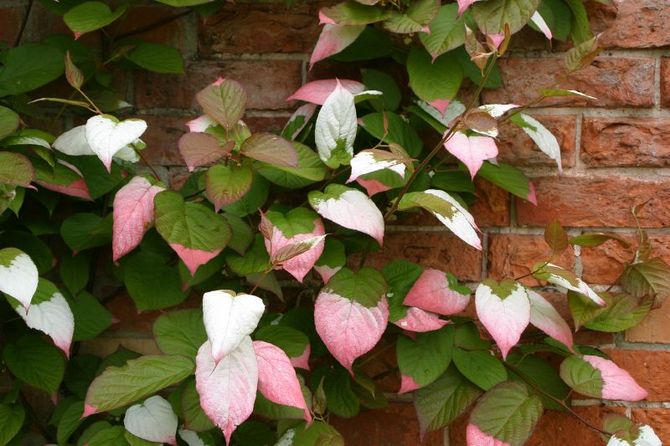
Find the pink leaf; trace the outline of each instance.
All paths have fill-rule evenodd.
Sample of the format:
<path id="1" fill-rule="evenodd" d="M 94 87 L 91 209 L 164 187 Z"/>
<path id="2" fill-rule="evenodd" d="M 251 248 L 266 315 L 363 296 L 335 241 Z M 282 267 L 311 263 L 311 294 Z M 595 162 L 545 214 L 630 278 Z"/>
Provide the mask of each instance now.
<path id="1" fill-rule="evenodd" d="M 222 430 L 228 445 L 234 430 L 250 416 L 253 410 L 256 395 L 258 380 L 258 365 L 251 339 L 247 336 L 236 350 L 227 355 L 217 364 L 212 356 L 209 340 L 201 346 L 196 357 L 196 365 L 195 378 L 201 406 L 206 415 Z"/>
<path id="2" fill-rule="evenodd" d="M 113 208 L 113 258 L 114 262 L 138 246 L 147 230 L 152 226 L 154 219 L 154 196 L 165 188 L 153 185 L 145 178 L 137 176 L 117 192 L 114 199 Z"/>
<path id="3" fill-rule="evenodd" d="M 501 291 L 502 285 L 495 290 L 485 283 L 481 283 L 477 288 L 475 300 L 477 316 L 496 342 L 504 359 L 512 347 L 518 343 L 521 335 L 529 323 L 530 319 L 530 303 L 525 289 L 517 282 Z M 495 292 L 505 292 L 506 295 L 497 296 Z"/>
<path id="4" fill-rule="evenodd" d="M 278 404 L 299 408 L 304 410 L 304 418 L 309 423 L 312 419 L 311 415 L 304 398 L 298 378 L 289 358 L 282 349 L 272 344 L 262 341 L 253 341 L 253 347 L 257 356 L 258 368 L 258 389 L 267 399 Z"/>
<path id="5" fill-rule="evenodd" d="M 487 34 L 487 39 L 497 50 L 505 39 L 505 34 L 501 33 L 496 33 L 498 34 Z"/>
<path id="6" fill-rule="evenodd" d="M 289 140 L 294 140 L 304 128 L 314 114 L 316 110 L 316 105 L 311 103 L 306 103 L 297 108 L 296 111 L 292 114 L 282 132 L 282 136 L 298 118 L 302 118 L 303 122 L 297 128 L 293 128 L 291 133 L 288 135 L 286 135 Z"/>
<path id="7" fill-rule="evenodd" d="M 187 122 L 186 125 L 189 129 L 190 132 L 200 133 L 205 131 L 210 127 L 218 125 L 212 118 L 207 115 L 202 115 Z"/>
<path id="8" fill-rule="evenodd" d="M 324 79 L 310 82 L 304 85 L 286 99 L 287 101 L 298 100 L 322 106 L 330 94 L 334 91 L 338 84 L 338 79 Z M 365 87 L 363 84 L 357 81 L 345 79 L 339 79 L 340 85 L 354 95 L 363 91 Z"/>
<path id="9" fill-rule="evenodd" d="M 440 112 L 441 115 L 444 115 L 450 103 L 450 101 L 446 99 L 434 99 L 436 100 L 432 100 L 429 104 Z"/>
<path id="10" fill-rule="evenodd" d="M 417 383 L 416 383 L 412 377 L 407 375 L 401 374 L 401 386 L 397 394 L 401 394 L 413 391 L 419 389 L 421 386 Z"/>
<path id="11" fill-rule="evenodd" d="M 290 358 L 290 361 L 293 367 L 302 369 L 306 370 L 310 370 L 309 363 L 309 359 L 311 352 L 311 348 L 310 344 L 307 344 L 304 351 L 299 356 Z"/>
<path id="12" fill-rule="evenodd" d="M 92 199 L 88 187 L 83 178 L 81 178 L 67 185 L 57 184 L 36 180 L 35 183 L 49 190 L 70 196 L 92 201 Z"/>
<path id="13" fill-rule="evenodd" d="M 458 4 L 458 14 L 461 15 L 469 8 L 469 6 L 479 0 L 457 0 Z"/>
<path id="14" fill-rule="evenodd" d="M 427 269 L 420 276 L 409 291 L 403 302 L 405 305 L 418 307 L 424 310 L 443 315 L 452 315 L 463 311 L 467 306 L 470 300 L 470 296 L 451 289 L 447 276 L 444 272 L 434 269 Z"/>
<path id="15" fill-rule="evenodd" d="M 534 205 L 537 205 L 537 200 L 536 191 L 533 183 L 529 181 L 528 184 L 529 189 L 529 193 L 526 199 L 531 203 Z"/>
<path id="16" fill-rule="evenodd" d="M 647 396 L 647 391 L 638 385 L 628 372 L 618 367 L 614 362 L 598 356 L 590 355 L 584 355 L 583 359 L 600 372 L 603 381 L 602 394 L 602 398 L 613 400 L 638 401 L 645 399 Z"/>
<path id="17" fill-rule="evenodd" d="M 365 25 L 357 25 L 349 26 L 343 25 L 325 24 L 310 58 L 310 69 L 317 62 L 338 53 L 355 41 L 365 28 Z"/>
<path id="18" fill-rule="evenodd" d="M 223 249 L 216 249 L 213 251 L 206 251 L 198 249 L 189 248 L 177 243 L 170 243 L 171 248 L 173 249 L 184 263 L 192 276 L 196 273 L 198 267 L 208 262 L 219 254 Z"/>
<path id="19" fill-rule="evenodd" d="M 314 313 L 316 330 L 335 359 L 353 374 L 352 367 L 354 360 L 372 349 L 380 339 L 387 325 L 389 313 L 388 305 L 386 298 L 382 298 L 376 307 L 368 308 L 359 303 L 333 293 L 321 292 L 316 300 Z"/>
<path id="20" fill-rule="evenodd" d="M 217 161 L 229 153 L 235 143 L 221 146 L 217 138 L 207 133 L 186 133 L 179 138 L 178 145 L 179 151 L 188 168 L 190 173 L 197 167 L 207 165 Z"/>
<path id="21" fill-rule="evenodd" d="M 321 277 L 324 283 L 328 283 L 331 277 L 337 273 L 343 266 L 332 267 L 325 265 L 320 266 L 315 266 L 314 268 Z"/>
<path id="22" fill-rule="evenodd" d="M 384 192 L 391 189 L 391 187 L 386 185 L 379 181 L 374 179 L 369 179 L 359 178 L 355 181 L 365 188 L 368 195 L 371 197 L 378 193 Z"/>
<path id="23" fill-rule="evenodd" d="M 573 341 L 572 333 L 567 323 L 550 303 L 540 294 L 532 290 L 526 289 L 531 306 L 530 323 L 561 343 L 572 349 Z"/>
<path id="24" fill-rule="evenodd" d="M 319 24 L 325 24 L 334 25 L 336 22 L 332 19 L 330 17 L 326 16 L 322 9 L 320 9 L 318 14 L 319 18 Z"/>
<path id="25" fill-rule="evenodd" d="M 551 30 L 542 16 L 537 11 L 532 15 L 531 20 L 541 31 L 545 35 L 547 39 L 551 40 L 553 38 L 553 34 Z"/>
<path id="26" fill-rule="evenodd" d="M 427 332 L 437 330 L 448 324 L 449 321 L 440 319 L 439 316 L 434 313 L 428 312 L 416 307 L 408 308 L 406 316 L 392 323 L 403 329 L 415 332 Z"/>
<path id="27" fill-rule="evenodd" d="M 489 137 L 479 136 L 468 136 L 462 132 L 455 132 L 452 136 L 444 145 L 449 152 L 465 164 L 473 178 L 482 165 L 483 161 L 497 156 L 498 150 L 494 139 Z"/>
<path id="28" fill-rule="evenodd" d="M 466 430 L 467 446 L 510 446 L 510 444 L 499 440 L 494 437 L 487 434 L 481 431 L 476 425 L 472 424 L 468 424 Z"/>

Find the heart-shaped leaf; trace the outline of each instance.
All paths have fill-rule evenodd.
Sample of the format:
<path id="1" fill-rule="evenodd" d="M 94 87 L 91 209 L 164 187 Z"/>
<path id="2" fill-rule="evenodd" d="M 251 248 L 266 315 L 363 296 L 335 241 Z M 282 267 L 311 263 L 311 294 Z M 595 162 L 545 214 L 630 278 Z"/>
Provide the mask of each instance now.
<path id="1" fill-rule="evenodd" d="M 455 276 L 435 269 L 426 269 L 411 287 L 403 302 L 405 305 L 417 307 L 423 310 L 443 315 L 450 315 L 459 313 L 466 308 L 470 300 L 470 290 L 466 287 L 459 284 Z"/>
<path id="2" fill-rule="evenodd" d="M 639 401 L 647 398 L 647 391 L 638 385 L 628 372 L 620 368 L 612 361 L 599 356 L 589 355 L 580 356 L 574 355 L 567 358 L 561 363 L 560 376 L 570 387 L 582 394 L 596 398 L 601 398 L 613 400 Z"/>
<path id="3" fill-rule="evenodd" d="M 498 149 L 494 139 L 486 136 L 468 136 L 462 132 L 455 132 L 452 137 L 443 144 L 447 150 L 458 159 L 465 164 L 473 178 L 481 167 L 484 161 L 489 159 L 494 158 L 498 155 Z"/>
<path id="4" fill-rule="evenodd" d="M 295 149 L 291 143 L 279 136 L 268 133 L 256 133 L 244 141 L 241 148 L 241 153 L 247 157 L 261 161 L 271 165 L 292 168 L 298 168 L 298 155 Z"/>
<path id="5" fill-rule="evenodd" d="M 207 165 L 217 161 L 227 155 L 230 151 L 232 147 L 229 145 L 221 146 L 218 139 L 212 135 L 204 132 L 201 127 L 194 127 L 201 132 L 192 129 L 196 124 L 191 125 L 192 131 L 181 136 L 178 142 L 178 148 L 190 172 L 191 172 L 197 167 Z M 205 128 L 206 129 L 211 121 L 208 121 Z"/>
<path id="6" fill-rule="evenodd" d="M 93 152 L 99 157 L 109 172 L 111 172 L 111 162 L 115 154 L 138 139 L 145 132 L 147 125 L 145 121 L 138 119 L 128 119 L 120 122 L 112 116 L 108 115 L 100 115 L 89 118 L 86 124 L 86 139 Z"/>
<path id="7" fill-rule="evenodd" d="M 172 408 L 171 404 L 159 395 L 155 395 L 145 400 L 143 403 L 134 405 L 127 409 L 124 418 L 124 426 L 128 432 L 144 440 L 153 442 L 166 443 L 172 445 L 176 445 L 176 436 L 178 424 L 178 419 Z"/>
<path id="8" fill-rule="evenodd" d="M 216 213 L 224 206 L 234 203 L 244 196 L 251 188 L 253 177 L 253 172 L 249 167 L 244 165 L 238 166 L 230 165 L 216 164 L 208 169 L 206 175 L 206 191 L 207 197 L 214 206 Z"/>
<path id="9" fill-rule="evenodd" d="M 242 117 L 244 115 L 247 99 L 247 94 L 241 84 L 234 80 L 220 78 L 196 94 L 196 99 L 207 115 L 212 118 L 228 130 L 232 129 Z"/>
<path id="10" fill-rule="evenodd" d="M 39 279 L 37 267 L 29 256 L 19 249 L 13 248 L 5 248 L 0 250 L 0 291 L 10 296 L 19 301 L 24 308 L 28 308 L 38 287 L 38 283 Z"/>
<path id="11" fill-rule="evenodd" d="M 10 152 L 0 152 L 0 184 L 15 186 L 28 187 L 34 178 L 34 169 L 28 158 L 21 154 Z"/>

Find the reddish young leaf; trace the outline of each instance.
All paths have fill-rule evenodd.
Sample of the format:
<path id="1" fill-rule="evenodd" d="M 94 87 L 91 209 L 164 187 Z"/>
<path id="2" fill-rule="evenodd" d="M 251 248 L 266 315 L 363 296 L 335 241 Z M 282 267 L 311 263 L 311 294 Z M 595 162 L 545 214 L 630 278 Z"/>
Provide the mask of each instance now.
<path id="1" fill-rule="evenodd" d="M 556 253 L 559 253 L 565 250 L 568 246 L 568 238 L 567 234 L 561 225 L 559 221 L 555 219 L 548 224 L 545 228 L 544 234 L 544 238 L 549 247 Z"/>
<path id="2" fill-rule="evenodd" d="M 323 105 L 327 98 L 335 89 L 339 84 L 354 95 L 365 90 L 365 86 L 361 83 L 357 81 L 345 79 L 324 79 L 310 82 L 304 85 L 286 99 L 288 101 L 295 100 L 299 100 L 319 105 Z"/>
<path id="3" fill-rule="evenodd" d="M 365 25 L 341 25 L 325 24 L 310 58 L 310 71 L 315 63 L 330 56 L 338 53 L 355 41 L 365 28 Z"/>
<path id="4" fill-rule="evenodd" d="M 464 289 L 453 289 L 446 273 L 435 269 L 426 269 L 412 286 L 404 300 L 405 305 L 417 307 L 427 311 L 443 315 L 452 315 L 463 311 L 467 306 L 470 300 L 470 294 L 463 294 Z"/>
<path id="5" fill-rule="evenodd" d="M 250 158 L 276 166 L 294 168 L 298 168 L 298 155 L 294 147 L 290 142 L 279 136 L 268 133 L 256 133 L 244 141 L 241 148 L 241 153 Z"/>
<path id="6" fill-rule="evenodd" d="M 242 117 L 245 110 L 247 99 L 247 94 L 241 84 L 234 80 L 220 78 L 196 94 L 196 99 L 207 115 L 212 118 L 226 129 L 232 129 Z"/>
<path id="7" fill-rule="evenodd" d="M 217 161 L 229 153 L 232 148 L 231 145 L 221 146 L 217 138 L 207 133 L 199 133 L 191 132 L 181 136 L 178 142 L 179 151 L 187 166 L 190 173 L 197 167 L 207 165 Z"/>

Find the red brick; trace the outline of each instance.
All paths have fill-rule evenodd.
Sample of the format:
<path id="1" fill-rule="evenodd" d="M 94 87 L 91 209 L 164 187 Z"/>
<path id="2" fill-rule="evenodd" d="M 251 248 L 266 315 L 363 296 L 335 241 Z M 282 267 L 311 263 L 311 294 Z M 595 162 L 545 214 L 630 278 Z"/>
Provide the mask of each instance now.
<path id="1" fill-rule="evenodd" d="M 606 352 L 617 365 L 629 372 L 639 385 L 648 391 L 647 401 L 668 401 L 670 398 L 670 374 L 667 373 L 670 362 L 670 351 L 628 350 L 608 350 Z"/>
<path id="2" fill-rule="evenodd" d="M 640 324 L 626 331 L 625 337 L 628 342 L 663 343 L 670 344 L 670 299 L 666 299 L 659 309 L 653 309 Z"/>
<path id="3" fill-rule="evenodd" d="M 488 103 L 511 103 L 524 104 L 530 102 L 538 97 L 538 90 L 545 88 L 564 88 L 575 89 L 598 98 L 597 101 L 588 101 L 572 97 L 560 97 L 547 99 L 541 102 L 542 107 L 560 105 L 610 107 L 619 106 L 642 107 L 650 107 L 654 105 L 654 76 L 655 66 L 653 58 L 640 57 L 621 58 L 605 57 L 597 58 L 592 65 L 564 78 L 563 58 L 531 58 L 512 57 L 498 61 L 502 74 L 503 88 L 496 90 L 486 90 L 483 99 Z"/>
<path id="4" fill-rule="evenodd" d="M 536 263 L 545 261 L 551 257 L 551 250 L 547 245 L 542 236 L 528 235 L 490 234 L 489 239 L 488 264 L 488 276 L 497 280 L 511 279 L 529 274 Z M 574 265 L 574 255 L 571 249 L 566 249 L 558 258 L 552 262 L 572 271 Z M 532 277 L 526 277 L 520 280 L 524 284 L 531 286 L 539 285 L 539 282 Z"/>
<path id="5" fill-rule="evenodd" d="M 582 132 L 582 144 L 581 157 L 584 162 L 591 166 L 643 166 L 666 167 L 670 164 L 670 119 L 619 117 L 621 118 L 586 118 L 583 123 Z"/>
<path id="6" fill-rule="evenodd" d="M 670 225 L 670 208 L 666 205 L 670 197 L 670 181 L 664 178 L 654 179 L 643 179 L 610 175 L 599 177 L 572 177 L 564 176 L 544 177 L 533 179 L 537 192 L 537 206 L 517 199 L 517 220 L 521 225 L 542 226 L 557 218 L 566 227 L 635 227 L 635 222 L 631 212 L 632 207 L 649 200 L 640 215 L 640 222 L 643 227 L 664 227 Z"/>
<path id="7" fill-rule="evenodd" d="M 9 47 L 13 46 L 16 38 L 18 34 L 23 16 L 23 8 L 18 8 L 8 7 L 6 8 L 0 8 L 0 42 L 6 43 Z"/>
<path id="8" fill-rule="evenodd" d="M 662 106 L 666 108 L 670 106 L 670 57 L 663 57 L 661 60 L 661 102 Z"/>
<path id="9" fill-rule="evenodd" d="M 635 422 L 648 425 L 652 427 L 660 439 L 662 444 L 670 444 L 670 410 L 666 409 L 661 409 L 647 408 L 645 409 L 633 409 L 632 414 L 632 418 Z"/>
<path id="10" fill-rule="evenodd" d="M 423 442 L 420 441 L 419 427 L 413 405 L 406 403 L 390 403 L 388 408 L 364 411 L 354 418 L 346 419 L 331 417 L 330 421 L 333 425 L 344 437 L 346 446 L 402 446 L 411 445 L 442 446 L 442 431 L 437 431 L 427 434 Z"/>
<path id="11" fill-rule="evenodd" d="M 243 119 L 252 132 L 270 132 L 279 134 L 288 121 L 290 116 L 248 116 Z"/>
<path id="12" fill-rule="evenodd" d="M 509 207 L 510 201 L 509 194 L 502 189 L 486 181 L 482 181 L 476 180 L 476 200 L 470 211 L 473 215 L 477 224 L 480 228 L 498 226 L 508 226 L 510 222 L 510 212 Z"/>
<path id="13" fill-rule="evenodd" d="M 500 151 L 498 161 L 520 166 L 556 166 L 556 162 L 540 151 L 527 134 L 514 124 L 506 123 L 499 127 L 500 134 L 498 146 Z M 556 136 L 561 148 L 562 166 L 567 167 L 574 166 L 575 158 L 575 135 L 576 117 L 560 115 L 537 115 L 536 118 L 542 123 Z"/>
<path id="14" fill-rule="evenodd" d="M 481 252 L 470 247 L 447 231 L 437 232 L 388 232 L 385 237 L 383 250 L 371 254 L 368 258 L 366 265 L 380 268 L 390 260 L 403 259 L 420 264 L 426 267 L 430 267 L 454 273 L 459 279 L 467 281 L 481 281 Z"/>
<path id="15" fill-rule="evenodd" d="M 215 15 L 208 17 L 200 27 L 199 34 L 200 53 L 207 56 L 216 53 L 241 54 L 239 53 L 302 53 L 311 52 L 320 31 L 318 23 L 318 7 L 312 2 L 297 3 L 289 5 L 281 2 L 273 3 L 253 3 L 226 4 Z"/>
<path id="16" fill-rule="evenodd" d="M 149 163 L 156 166 L 161 166 L 184 165 L 184 162 L 178 150 L 178 141 L 181 136 L 188 131 L 185 123 L 193 118 L 185 117 L 175 117 L 140 115 L 139 117 L 147 122 L 148 126 L 143 138 L 147 145 L 145 149 L 142 153 Z"/>
<path id="17" fill-rule="evenodd" d="M 602 33 L 600 40 L 600 45 L 605 48 L 656 48 L 670 45 L 670 30 L 666 25 L 670 18 L 670 4 L 665 0 L 621 0 L 609 5 L 604 5 L 594 1 L 589 2 L 588 10 L 594 33 Z"/>
<path id="18" fill-rule="evenodd" d="M 187 69 L 187 74 L 183 76 L 174 76 L 138 73 L 135 88 L 135 105 L 140 108 L 177 108 L 199 110 L 194 94 L 213 82 L 219 77 L 225 77 L 237 80 L 246 88 L 248 95 L 247 108 L 268 110 L 287 109 L 291 105 L 284 100 L 301 85 L 301 61 L 263 60 L 237 60 L 235 61 L 203 61 L 190 64 Z"/>

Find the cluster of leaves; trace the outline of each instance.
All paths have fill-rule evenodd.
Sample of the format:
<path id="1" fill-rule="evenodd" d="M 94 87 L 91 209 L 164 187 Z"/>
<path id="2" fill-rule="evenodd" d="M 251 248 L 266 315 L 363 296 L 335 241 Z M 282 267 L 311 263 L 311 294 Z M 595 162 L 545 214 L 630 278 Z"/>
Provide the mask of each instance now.
<path id="1" fill-rule="evenodd" d="M 475 104 L 481 90 L 500 86 L 496 62 L 506 52 L 512 35 L 527 25 L 550 38 L 575 42 L 565 59 L 568 73 L 590 63 L 597 50 L 581 0 L 400 1 L 351 0 L 319 11 L 324 26 L 310 63 L 327 58 L 353 63 L 381 62 L 405 68 L 410 90 L 399 87 L 399 77 L 374 69 L 363 69 L 361 80 L 327 79 L 307 83 L 288 99 L 303 102 L 280 134 L 252 133 L 243 121 L 248 94 L 238 81 L 221 77 L 195 95 L 204 115 L 192 120 L 177 146 L 192 176 L 173 191 L 143 159 L 145 121 L 122 116 L 125 104 L 113 90 L 114 72 L 137 67 L 162 73 L 181 73 L 184 65 L 176 49 L 133 39 L 133 32 L 114 36 L 114 21 L 133 11 L 95 1 L 44 2 L 61 15 L 74 36 L 50 36 L 42 42 L 21 44 L 0 53 L 0 287 L 6 298 L 2 306 L 2 360 L 8 376 L 0 402 L 0 444 L 18 444 L 30 437 L 65 445 L 221 444 L 342 445 L 344 439 L 328 422 L 330 416 L 353 417 L 363 408 L 381 408 L 388 403 L 377 381 L 391 373 L 400 375 L 399 393 L 412 392 L 422 432 L 440 429 L 470 409 L 467 442 L 474 445 L 523 445 L 545 409 L 570 412 L 571 391 L 596 398 L 637 401 L 647 393 L 599 349 L 575 344 L 571 328 L 541 291 L 555 288 L 566 291 L 574 327 L 615 333 L 634 326 L 670 292 L 669 266 L 652 256 L 649 240 L 641 229 L 638 251 L 618 281 L 618 292 L 598 292 L 553 261 L 564 249 L 627 242 L 609 234 L 585 233 L 569 237 L 557 221 L 549 224 L 544 235 L 553 255 L 534 266 L 531 273 L 545 288 L 529 288 L 512 278 L 465 286 L 451 273 L 397 259 L 378 270 L 365 265 L 370 251 L 382 251 L 386 222 L 407 213 L 429 213 L 466 244 L 481 250 L 480 232 L 468 208 L 475 200 L 474 177 L 490 182 L 523 199 L 535 201 L 533 186 L 519 169 L 496 161 L 498 128 L 507 121 L 526 133 L 561 170 L 560 147 L 554 135 L 524 110 L 547 96 L 590 96 L 548 85 L 531 104 Z M 103 358 L 87 353 L 80 341 L 94 341 L 115 322 L 105 303 L 127 292 L 138 311 L 164 310 L 152 328 L 161 355 L 144 355 L 121 348 Z M 614 416 L 596 428 L 611 445 L 661 444 L 651 429 Z M 56 136 L 35 127 L 57 110 L 35 106 L 36 100 L 70 108 L 83 123 Z M 75 92 L 68 98 L 47 97 L 34 91 L 63 76 Z M 103 30 L 106 53 L 97 55 L 75 37 Z M 33 405 L 36 390 L 47 393 L 56 404 L 47 421 Z M 368 367 L 393 348 L 398 364 L 372 377 Z M 161 0 L 168 5 L 192 7 L 206 15 L 220 2 Z M 464 82 L 477 90 L 467 105 L 457 98 Z M 474 317 L 466 317 L 474 287 Z"/>

